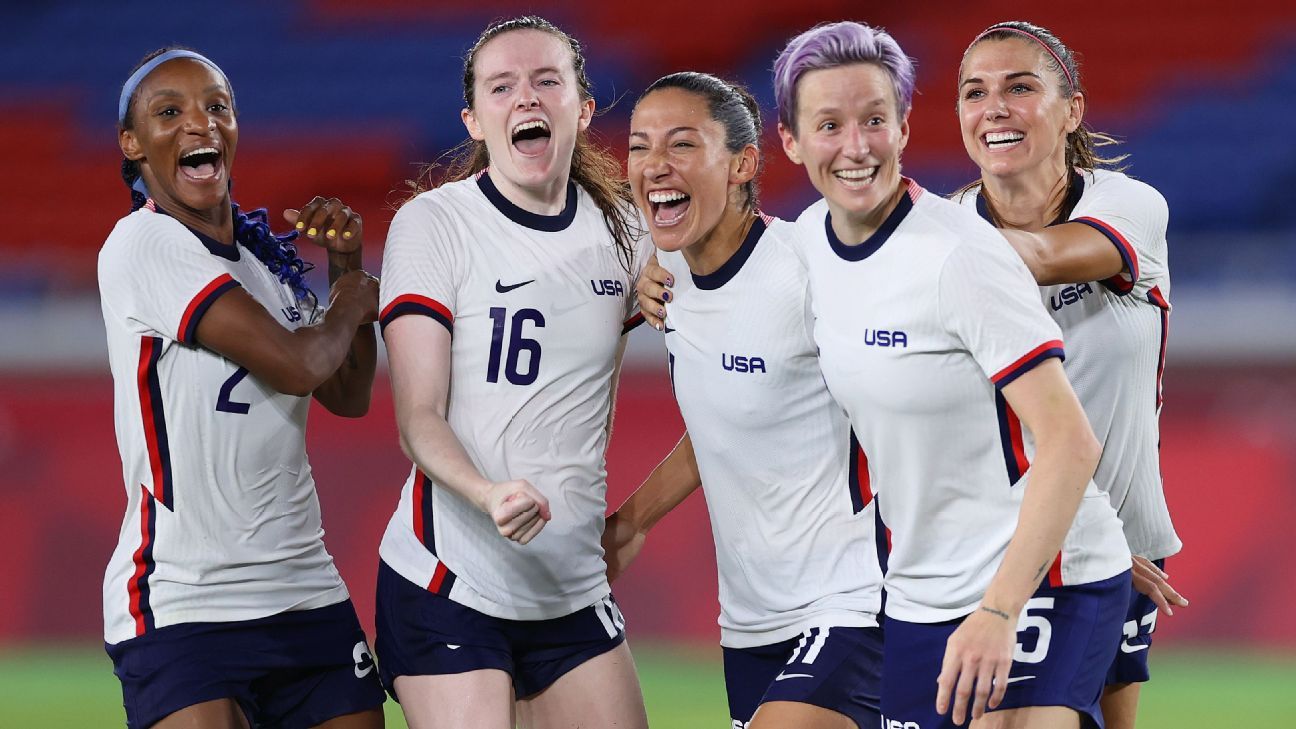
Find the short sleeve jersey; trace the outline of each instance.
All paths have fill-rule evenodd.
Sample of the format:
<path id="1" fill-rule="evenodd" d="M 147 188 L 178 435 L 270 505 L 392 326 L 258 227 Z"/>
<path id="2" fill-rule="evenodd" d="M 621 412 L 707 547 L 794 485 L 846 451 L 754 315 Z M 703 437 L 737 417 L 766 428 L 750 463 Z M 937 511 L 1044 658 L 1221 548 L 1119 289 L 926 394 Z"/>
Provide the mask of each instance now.
<path id="1" fill-rule="evenodd" d="M 1078 222 L 1092 227 L 1110 241 L 1124 260 L 1124 271 L 1108 280 L 1039 287 L 1046 308 L 1063 331 L 1068 351 L 1065 370 L 1104 449 L 1094 479 L 1118 510 L 1132 552 L 1153 560 L 1177 554 L 1182 545 L 1174 529 L 1164 495 L 1159 458 L 1159 417 L 1170 309 L 1166 235 L 1168 212 L 1164 198 L 1153 188 L 1118 172 L 1100 170 L 1073 173 L 1069 216 L 1060 222 Z M 990 216 L 978 186 L 965 193 L 959 200 L 989 220 Z"/>
<path id="2" fill-rule="evenodd" d="M 488 172 L 426 192 L 403 206 L 393 220 L 385 247 L 380 294 L 383 327 L 404 315 L 429 316 L 451 331 L 451 366 L 447 421 L 478 470 L 490 481 L 527 479 L 548 498 L 553 516 L 539 536 L 524 546 L 503 538 L 488 515 L 414 468 L 379 547 L 382 559 L 407 580 L 488 615 L 512 620 L 546 620 L 582 609 L 609 593 L 600 541 L 606 507 L 605 456 L 613 371 L 620 336 L 642 320 L 634 301 L 634 280 L 648 255 L 636 250 L 629 270 L 592 198 L 579 186 L 570 183 L 564 210 L 555 216 L 536 215 L 514 205 L 493 186 Z M 646 236 L 635 243 L 641 248 L 652 245 Z"/>
<path id="3" fill-rule="evenodd" d="M 249 250 L 205 237 L 149 206 L 120 219 L 99 253 L 98 276 L 114 389 L 115 430 L 123 466 L 128 509 L 103 584 L 106 642 L 115 643 L 176 623 L 250 620 L 290 610 L 310 609 L 340 602 L 349 596 L 323 542 L 319 506 L 304 441 L 309 398 L 280 394 L 241 367 L 196 343 L 198 324 L 214 301 L 235 287 L 241 287 L 287 330 L 304 325 L 311 312 L 303 311 L 291 292 Z"/>
<path id="4" fill-rule="evenodd" d="M 767 645 L 791 638 L 814 626 L 875 626 L 880 604 L 881 579 L 871 493 L 852 468 L 853 441 L 845 414 L 829 393 L 818 364 L 805 268 L 784 239 L 792 233 L 790 222 L 757 219 L 736 253 L 714 273 L 692 276 L 681 253 L 659 251 L 659 262 L 677 275 L 665 328 L 673 388 L 692 441 L 710 514 L 719 570 L 721 644 L 732 649 Z"/>
<path id="5" fill-rule="evenodd" d="M 999 390 L 1048 358 L 1064 356 L 1059 330 L 1042 309 L 1028 271 L 1000 234 L 973 213 L 907 182 L 907 192 L 877 232 L 861 244 L 847 247 L 834 235 L 825 201 L 810 206 L 796 223 L 809 271 L 821 364 L 829 389 L 846 410 L 865 455 L 880 514 L 892 540 L 886 576 L 888 614 L 909 622 L 940 622 L 971 613 L 987 589 L 1015 529 L 1034 449 L 1032 439 L 1008 406 Z M 1062 549 L 1047 575 L 1053 585 L 1081 584 L 1109 578 L 1129 568 L 1129 553 L 1113 508 L 1091 481 Z"/>

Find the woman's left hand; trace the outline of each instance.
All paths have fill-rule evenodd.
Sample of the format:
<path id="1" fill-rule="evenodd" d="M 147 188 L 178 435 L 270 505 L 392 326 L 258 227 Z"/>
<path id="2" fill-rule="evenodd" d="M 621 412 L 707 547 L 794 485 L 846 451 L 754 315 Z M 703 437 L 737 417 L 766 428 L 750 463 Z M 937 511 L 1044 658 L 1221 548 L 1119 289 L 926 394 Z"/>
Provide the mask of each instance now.
<path id="1" fill-rule="evenodd" d="M 295 229 L 304 237 L 332 253 L 345 255 L 359 252 L 362 248 L 363 224 L 361 216 L 336 198 L 324 198 L 317 196 L 301 209 L 285 209 L 283 213 L 286 222 L 295 225 Z"/>
<path id="2" fill-rule="evenodd" d="M 1144 557 L 1135 555 L 1132 559 L 1132 577 L 1134 589 L 1150 598 L 1155 605 L 1166 615 L 1174 615 L 1172 605 L 1185 607 L 1189 604 L 1188 600 L 1178 593 L 1168 582 L 1169 575 Z"/>
<path id="3" fill-rule="evenodd" d="M 952 711 L 951 720 L 961 726 L 967 718 L 980 719 L 988 709 L 996 708 L 1001 702 L 1006 691 L 1016 642 L 1017 617 L 983 605 L 965 619 L 948 639 L 939 677 L 936 708 L 941 715 Z"/>

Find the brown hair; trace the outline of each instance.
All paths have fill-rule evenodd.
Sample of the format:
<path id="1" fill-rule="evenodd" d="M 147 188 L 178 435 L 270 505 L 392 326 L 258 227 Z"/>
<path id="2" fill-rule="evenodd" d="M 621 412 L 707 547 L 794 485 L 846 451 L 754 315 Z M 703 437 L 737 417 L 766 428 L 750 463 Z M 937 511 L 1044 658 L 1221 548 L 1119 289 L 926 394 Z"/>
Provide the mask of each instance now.
<path id="1" fill-rule="evenodd" d="M 639 226 L 632 198 L 619 161 L 604 149 L 591 141 L 590 132 L 578 131 L 571 161 L 570 178 L 588 193 L 604 217 L 609 232 L 613 238 L 623 267 L 628 271 L 633 269 L 634 241 L 645 233 Z M 531 15 L 496 22 L 487 27 L 464 56 L 463 73 L 463 95 L 466 106 L 471 110 L 474 102 L 475 58 L 480 49 L 491 40 L 507 32 L 519 30 L 538 30 L 549 33 L 567 44 L 571 52 L 573 69 L 582 101 L 593 98 L 592 86 L 585 69 L 585 58 L 579 41 L 544 18 Z M 406 181 L 411 192 L 402 203 L 444 183 L 467 179 L 490 167 L 486 143 L 469 138 L 449 151 L 436 161 L 422 167 L 416 180 Z M 440 160 L 450 160 L 443 165 Z"/>
<path id="2" fill-rule="evenodd" d="M 1076 56 L 1059 38 L 1046 28 L 1024 21 L 1008 21 L 993 25 L 978 35 L 964 52 L 964 61 L 974 47 L 986 40 L 1026 39 L 1036 41 L 1043 48 L 1047 66 L 1057 76 L 1060 96 L 1068 99 L 1076 92 L 1086 96 Z M 1120 141 L 1106 133 L 1093 131 L 1082 121 L 1077 129 L 1067 134 L 1066 157 L 1065 162 L 1068 170 L 1079 169 L 1091 171 L 1100 168 L 1122 171 L 1126 168 L 1120 164 L 1129 156 L 1124 153 L 1107 158 L 1098 154 L 1098 148 L 1117 145 Z M 974 181 L 957 191 L 953 196 L 959 196 L 978 184 Z"/>

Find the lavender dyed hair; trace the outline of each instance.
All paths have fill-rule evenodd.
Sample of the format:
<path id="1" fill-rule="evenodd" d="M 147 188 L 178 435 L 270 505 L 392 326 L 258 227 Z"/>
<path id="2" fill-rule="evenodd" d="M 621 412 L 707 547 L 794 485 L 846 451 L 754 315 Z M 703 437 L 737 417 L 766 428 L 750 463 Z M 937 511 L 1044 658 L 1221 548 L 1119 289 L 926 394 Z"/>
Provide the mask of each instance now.
<path id="1" fill-rule="evenodd" d="M 899 113 L 903 117 L 910 108 L 915 80 L 914 63 L 886 31 L 851 21 L 817 25 L 793 38 L 780 53 L 774 64 L 774 88 L 779 121 L 796 134 L 796 94 L 798 81 L 807 72 L 859 63 L 874 63 L 887 72 L 893 83 Z"/>

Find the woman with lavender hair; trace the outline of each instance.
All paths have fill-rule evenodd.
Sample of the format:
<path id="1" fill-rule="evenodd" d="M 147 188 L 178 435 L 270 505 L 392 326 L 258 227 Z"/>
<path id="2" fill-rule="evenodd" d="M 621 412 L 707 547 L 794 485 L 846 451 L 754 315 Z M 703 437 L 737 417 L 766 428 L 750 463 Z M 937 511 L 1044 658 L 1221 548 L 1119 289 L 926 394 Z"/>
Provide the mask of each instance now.
<path id="1" fill-rule="evenodd" d="M 934 728 L 972 723 L 982 727 L 1073 727 L 1101 724 L 1098 702 L 1121 628 L 1130 586 L 1130 554 L 1113 507 L 1091 480 L 1100 447 L 1063 372 L 1061 332 L 1041 307 L 1030 271 L 1001 235 L 972 211 L 927 192 L 900 173 L 900 157 L 909 137 L 908 117 L 914 82 L 913 64 L 890 35 L 860 23 L 843 22 L 816 27 L 793 39 L 775 61 L 774 82 L 784 151 L 806 172 L 823 199 L 809 207 L 795 223 L 809 278 L 821 368 L 832 396 L 846 411 L 867 461 L 866 471 L 889 542 L 882 698 L 883 726 Z M 647 299 L 660 298 L 660 291 L 644 285 Z"/>
<path id="2" fill-rule="evenodd" d="M 966 208 L 926 192 L 900 172 L 914 78 L 913 64 L 890 35 L 862 24 L 846 22 L 817 27 L 792 40 L 774 63 L 775 90 L 784 149 L 824 197 L 797 219 L 810 276 L 821 365 L 833 396 L 845 408 L 865 453 L 881 519 L 890 531 L 882 704 L 884 721 L 927 729 L 971 719 L 984 726 L 1074 727 L 1098 719 L 1097 704 L 1128 598 L 1130 555 L 1114 510 L 1090 479 L 1100 450 L 1061 366 L 1063 351 L 1059 329 L 1041 308 L 1030 272 L 1000 234 Z"/>

